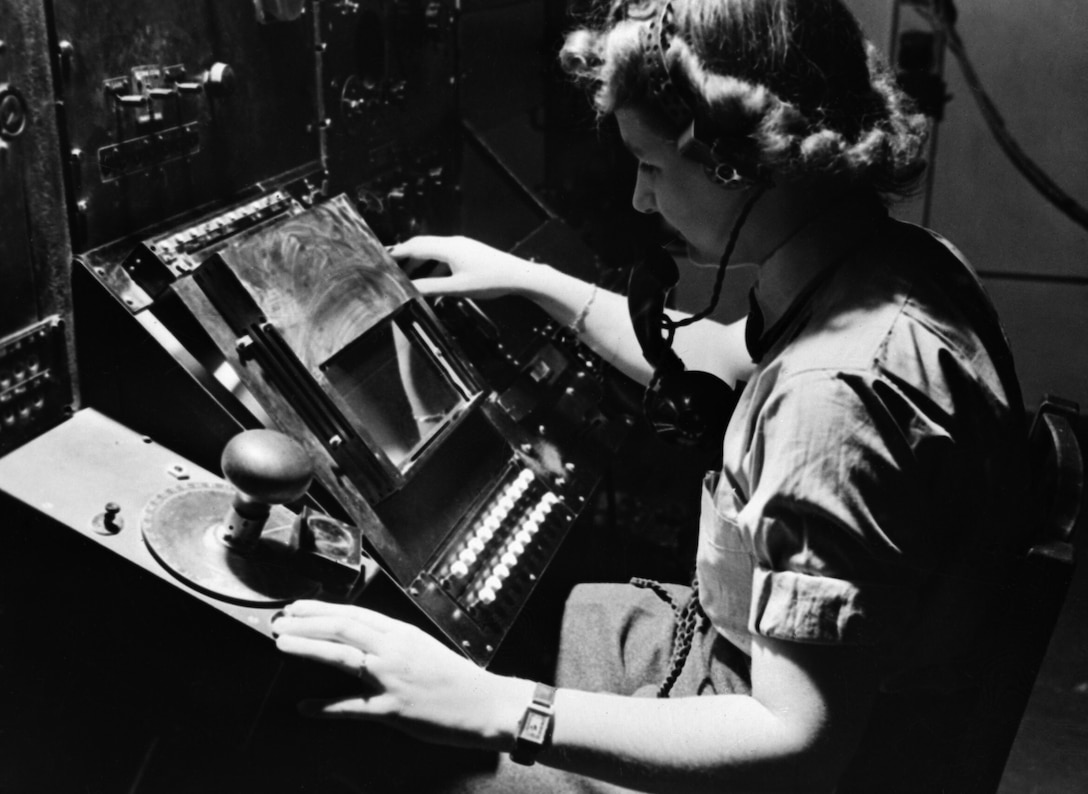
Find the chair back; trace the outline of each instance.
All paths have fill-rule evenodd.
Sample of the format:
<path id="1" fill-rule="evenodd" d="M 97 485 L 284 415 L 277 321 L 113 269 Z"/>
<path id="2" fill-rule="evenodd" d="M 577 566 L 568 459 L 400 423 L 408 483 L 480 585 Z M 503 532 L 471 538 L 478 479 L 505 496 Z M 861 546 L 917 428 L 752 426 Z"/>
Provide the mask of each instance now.
<path id="1" fill-rule="evenodd" d="M 1075 431 L 1079 414 L 1077 404 L 1048 396 L 1039 408 L 1031 428 L 1027 448 L 1031 515 L 1024 520 L 1024 530 L 1014 554 L 1002 564 L 1001 590 L 978 634 L 979 640 L 964 671 L 963 685 L 951 691 L 928 690 L 882 693 L 875 705 L 860 749 L 838 785 L 837 794 L 871 794 L 875 791 L 917 794 L 994 794 L 998 789 L 1004 768 L 1074 573 L 1074 534 L 1084 500 L 1084 464 Z"/>
<path id="2" fill-rule="evenodd" d="M 969 794 L 992 794 L 998 789 L 1004 768 L 1067 594 L 1075 569 L 1074 538 L 1085 497 L 1084 462 L 1076 434 L 1079 411 L 1077 403 L 1050 396 L 1044 399 L 1034 419 L 1029 437 L 1031 503 L 1036 509 L 1025 550 L 1003 599 L 999 636 L 995 637 L 991 660 L 973 706 L 956 764 L 956 781 L 950 781 L 947 790 Z"/>

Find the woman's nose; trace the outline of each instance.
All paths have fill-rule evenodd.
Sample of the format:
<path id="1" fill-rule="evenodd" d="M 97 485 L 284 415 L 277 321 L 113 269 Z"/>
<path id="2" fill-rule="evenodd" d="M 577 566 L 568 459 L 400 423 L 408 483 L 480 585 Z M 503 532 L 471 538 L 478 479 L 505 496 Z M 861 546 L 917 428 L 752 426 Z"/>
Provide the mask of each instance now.
<path id="1" fill-rule="evenodd" d="M 640 170 L 637 175 L 632 200 L 632 205 L 637 212 L 644 213 L 651 213 L 657 211 L 652 188 L 648 183 L 648 179 Z"/>

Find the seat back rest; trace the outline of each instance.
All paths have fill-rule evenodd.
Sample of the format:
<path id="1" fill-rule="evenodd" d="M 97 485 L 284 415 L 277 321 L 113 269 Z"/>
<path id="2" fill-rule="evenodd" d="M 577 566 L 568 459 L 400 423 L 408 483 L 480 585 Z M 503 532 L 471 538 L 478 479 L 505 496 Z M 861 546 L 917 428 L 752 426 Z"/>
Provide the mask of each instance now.
<path id="1" fill-rule="evenodd" d="M 958 778 L 948 790 L 973 794 L 992 794 L 998 790 L 1004 769 L 1067 595 L 1075 567 L 1074 540 L 1084 501 L 1084 462 L 1075 429 L 1080 416 L 1077 403 L 1048 395 L 1039 406 L 1029 436 L 1032 518 L 1028 543 L 1003 599 L 999 629 L 991 648 L 992 658 L 970 718 L 971 727 L 961 747 Z"/>
<path id="2" fill-rule="evenodd" d="M 1039 506 L 1042 512 L 1033 542 L 1063 541 L 1072 543 L 1077 523 L 1083 510 L 1085 492 L 1083 459 L 1075 430 L 1079 415 L 1077 403 L 1047 395 L 1041 404 L 1033 423 L 1029 439 L 1033 479 L 1032 486 L 1033 503 Z"/>

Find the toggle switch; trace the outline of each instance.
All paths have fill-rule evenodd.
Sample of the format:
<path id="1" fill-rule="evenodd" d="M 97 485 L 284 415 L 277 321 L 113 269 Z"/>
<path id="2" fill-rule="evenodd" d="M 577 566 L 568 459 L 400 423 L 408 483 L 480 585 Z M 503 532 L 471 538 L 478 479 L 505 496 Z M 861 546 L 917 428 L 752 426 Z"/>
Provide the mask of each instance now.
<path id="1" fill-rule="evenodd" d="M 116 535 L 123 529 L 125 523 L 123 518 L 120 514 L 122 509 L 119 504 L 113 501 L 109 501 L 104 506 L 103 511 L 95 516 L 91 521 L 91 525 L 95 532 L 104 535 Z"/>

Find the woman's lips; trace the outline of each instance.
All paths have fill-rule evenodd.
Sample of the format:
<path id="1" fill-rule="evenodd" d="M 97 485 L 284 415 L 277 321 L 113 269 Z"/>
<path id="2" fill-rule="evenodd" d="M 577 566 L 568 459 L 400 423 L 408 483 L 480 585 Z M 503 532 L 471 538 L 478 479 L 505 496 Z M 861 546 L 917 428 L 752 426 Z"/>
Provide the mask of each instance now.
<path id="1" fill-rule="evenodd" d="M 688 247 L 686 242 L 681 236 L 674 236 L 665 242 L 662 247 L 666 252 L 675 257 L 686 257 L 688 252 Z"/>

